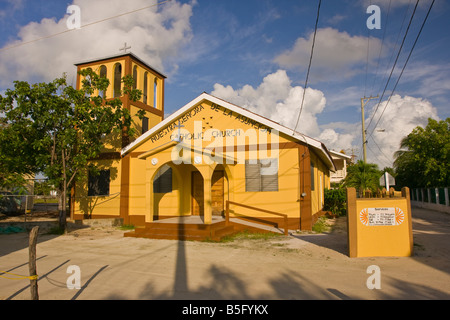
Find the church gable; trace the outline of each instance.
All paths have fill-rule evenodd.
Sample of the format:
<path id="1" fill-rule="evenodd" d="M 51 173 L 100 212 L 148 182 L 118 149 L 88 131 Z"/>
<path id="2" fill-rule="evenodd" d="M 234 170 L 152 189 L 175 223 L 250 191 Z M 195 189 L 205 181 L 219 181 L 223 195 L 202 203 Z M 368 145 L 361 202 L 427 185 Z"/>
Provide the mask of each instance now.
<path id="1" fill-rule="evenodd" d="M 204 93 L 190 103 L 179 110 L 154 127 L 142 136 L 122 150 L 123 156 L 129 153 L 142 154 L 171 144 L 173 145 L 181 142 L 184 146 L 189 145 L 195 149 L 224 149 L 241 146 L 270 145 L 276 143 L 280 144 L 292 142 L 310 146 L 318 150 L 322 157 L 329 166 L 333 168 L 333 163 L 324 146 L 318 141 L 302 135 L 296 137 L 292 135 L 292 131 L 272 121 L 222 100 Z"/>
<path id="2" fill-rule="evenodd" d="M 233 150 L 240 147 L 244 149 L 250 146 L 258 147 L 270 145 L 292 141 L 284 137 L 280 137 L 278 131 L 267 125 L 224 106 L 225 102 L 220 104 L 209 100 L 202 100 L 183 111 L 175 116 L 171 116 L 155 127 L 126 151 L 140 154 L 159 149 L 165 146 L 173 145 L 177 144 L 179 148 L 191 149 L 204 152 L 209 150 L 214 153 L 225 153 L 225 150 Z"/>

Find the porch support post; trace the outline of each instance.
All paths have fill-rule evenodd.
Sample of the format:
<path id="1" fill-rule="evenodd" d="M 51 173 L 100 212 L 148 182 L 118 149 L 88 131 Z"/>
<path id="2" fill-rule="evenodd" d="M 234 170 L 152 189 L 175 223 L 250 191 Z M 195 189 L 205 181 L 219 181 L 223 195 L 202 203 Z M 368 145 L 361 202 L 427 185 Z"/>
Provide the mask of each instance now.
<path id="1" fill-rule="evenodd" d="M 214 171 L 215 165 L 200 165 L 196 167 L 200 171 L 203 178 L 204 198 L 204 204 L 203 206 L 204 210 L 203 215 L 204 213 L 204 224 L 212 224 L 212 195 L 211 186 L 212 176 Z"/>
<path id="2" fill-rule="evenodd" d="M 154 205 L 153 184 L 153 177 L 156 171 L 156 169 L 151 167 L 147 167 L 146 174 L 146 209 L 145 222 L 151 222 L 153 221 L 154 213 Z M 146 159 L 146 161 L 150 162 L 150 159 Z"/>
<path id="3" fill-rule="evenodd" d="M 211 224 L 212 222 L 212 209 L 211 205 L 212 201 L 211 182 L 211 177 L 209 177 L 204 179 L 204 223 L 207 224 Z"/>

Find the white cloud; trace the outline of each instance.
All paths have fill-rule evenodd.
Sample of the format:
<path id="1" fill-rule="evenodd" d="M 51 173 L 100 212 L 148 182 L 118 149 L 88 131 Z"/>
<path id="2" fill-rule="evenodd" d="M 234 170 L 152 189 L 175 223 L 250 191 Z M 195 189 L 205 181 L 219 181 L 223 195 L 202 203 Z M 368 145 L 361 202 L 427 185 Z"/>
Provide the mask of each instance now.
<path id="1" fill-rule="evenodd" d="M 214 95 L 248 109 L 262 116 L 266 117 L 287 127 L 293 129 L 296 124 L 303 94 L 303 88 L 298 86 L 293 87 L 285 70 L 278 70 L 277 72 L 267 75 L 259 86 L 255 88 L 249 85 L 245 85 L 241 88 L 236 90 L 229 86 L 225 86 L 215 83 L 212 95 Z M 296 130 L 311 136 L 319 134 L 316 115 L 322 112 L 326 104 L 326 100 L 322 92 L 318 90 L 307 88 L 305 99 L 300 122 Z"/>
<path id="2" fill-rule="evenodd" d="M 348 18 L 346 15 L 339 14 L 335 14 L 335 15 L 327 20 L 328 23 L 334 25 L 338 24 L 344 20 Z"/>
<path id="3" fill-rule="evenodd" d="M 214 90 L 211 94 L 238 105 L 281 124 L 291 129 L 296 125 L 303 97 L 303 87 L 291 85 L 291 81 L 284 70 L 278 70 L 277 72 L 267 75 L 256 89 L 248 84 L 239 89 L 235 89 L 230 86 L 225 86 L 215 83 Z M 323 112 L 326 107 L 326 99 L 322 91 L 315 89 L 307 88 L 303 107 L 298 126 L 297 131 L 322 141 L 330 148 L 335 149 L 349 149 L 354 136 L 348 133 L 339 133 L 332 128 L 328 128 L 322 132 L 318 124 L 318 116 Z"/>
<path id="4" fill-rule="evenodd" d="M 44 19 L 39 22 L 32 22 L 21 28 L 18 34 L 18 39 L 5 45 L 4 48 L 16 45 L 21 46 L 2 51 L 0 63 L 1 87 L 11 86 L 13 80 L 42 81 L 48 81 L 61 76 L 63 72 L 69 73 L 69 81 L 74 78 L 75 70 L 74 63 L 81 61 L 113 55 L 123 52 L 119 50 L 125 42 L 132 47 L 131 51 L 157 69 L 165 72 L 163 63 L 170 59 L 176 59 L 182 49 L 192 38 L 190 19 L 192 15 L 192 7 L 195 3 L 184 4 L 174 1 L 169 2 L 157 7 L 153 7 L 84 27 L 85 25 L 111 17 L 149 6 L 153 3 L 146 0 L 137 0 L 127 1 L 126 6 L 119 0 L 100 0 L 96 1 L 82 0 L 75 0 L 72 4 L 80 6 L 81 12 L 81 29 L 67 32 L 66 21 L 69 15 L 62 11 L 60 19 Z M 63 32 L 56 36 L 25 44 L 26 42 Z"/>
<path id="5" fill-rule="evenodd" d="M 352 133 L 339 133 L 333 129 L 328 128 L 322 131 L 320 135 L 318 136 L 318 140 L 324 143 L 329 149 L 339 151 L 344 150 L 348 153 L 350 153 L 352 149 L 356 149 L 354 144 L 357 140 L 355 138 L 356 131 Z"/>
<path id="6" fill-rule="evenodd" d="M 368 128 L 368 146 L 371 150 L 367 149 L 368 161 L 372 162 L 379 163 L 381 168 L 390 164 L 392 167 L 393 155 L 400 147 L 401 140 L 413 130 L 416 126 L 426 126 L 428 122 L 428 118 L 439 119 L 436 108 L 428 101 L 423 99 L 407 96 L 393 95 L 387 107 L 385 108 L 387 101 L 383 101 L 373 117 L 376 107 L 369 114 L 366 124 L 373 118 L 372 123 Z M 375 126 L 381 115 L 381 119 L 376 127 Z M 377 130 L 383 130 L 381 133 Z"/>
<path id="7" fill-rule="evenodd" d="M 387 102 L 383 101 L 374 116 L 375 107 L 367 112 L 366 127 L 369 123 L 371 118 L 373 118 L 371 125 L 367 127 L 368 137 L 368 144 L 367 153 L 369 162 L 377 163 L 379 167 L 392 166 L 394 152 L 398 150 L 401 139 L 411 132 L 417 126 L 426 126 L 429 117 L 438 119 L 436 108 L 428 100 L 407 96 L 393 95 L 376 129 L 384 129 L 384 132 L 372 132 Z M 216 83 L 211 94 L 261 115 L 292 129 L 296 123 L 304 89 L 298 86 L 292 86 L 291 81 L 284 70 L 278 70 L 277 72 L 267 75 L 257 87 L 246 85 L 236 89 L 231 86 L 226 86 Z M 353 151 L 362 158 L 362 142 L 361 123 L 333 122 L 318 126 L 318 119 L 327 108 L 327 101 L 323 92 L 317 89 L 307 88 L 304 105 L 297 131 L 317 139 L 325 144 L 328 149 L 339 151 L 343 149 L 349 154 Z"/>
<path id="8" fill-rule="evenodd" d="M 335 80 L 341 80 L 365 71 L 365 65 L 367 61 L 368 37 L 360 36 L 351 36 L 346 32 L 342 32 L 332 28 L 322 28 L 317 30 L 311 69 L 311 77 L 313 81 L 325 80 L 330 81 Z M 305 38 L 301 37 L 297 39 L 292 49 L 286 51 L 276 57 L 274 61 L 284 68 L 295 68 L 306 69 L 309 63 L 310 56 L 313 39 L 313 31 Z M 377 38 L 370 37 L 369 64 L 376 60 L 381 47 L 381 41 Z"/>

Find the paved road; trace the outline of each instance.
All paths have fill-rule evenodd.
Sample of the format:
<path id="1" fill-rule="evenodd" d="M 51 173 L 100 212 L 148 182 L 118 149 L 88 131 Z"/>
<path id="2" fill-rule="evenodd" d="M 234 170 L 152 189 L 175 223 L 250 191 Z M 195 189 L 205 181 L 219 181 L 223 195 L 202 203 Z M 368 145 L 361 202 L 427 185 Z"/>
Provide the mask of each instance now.
<path id="1" fill-rule="evenodd" d="M 239 240 L 227 243 L 187 242 L 143 239 L 123 237 L 123 231 L 111 228 L 85 228 L 60 236 L 40 234 L 37 249 L 39 282 L 39 295 L 41 300 L 144 299 L 188 299 L 195 300 L 274 299 L 278 300 L 321 299 L 328 300 L 351 299 L 450 299 L 450 215 L 413 207 L 414 257 L 351 258 L 347 257 L 347 242 L 345 220 L 339 218 L 330 234 L 298 234 L 288 237 L 281 236 L 271 240 Z M 28 235 L 23 233 L 8 235 L 0 235 L 0 269 L 21 275 L 28 274 Z M 15 300 L 25 300 L 31 298 L 27 280 L 8 280 L 0 277 L 0 299 Z M 366 283 L 369 276 L 366 269 L 373 264 L 380 268 L 381 289 L 368 289 Z M 67 272 L 70 265 L 78 266 L 81 273 L 80 289 L 67 289 L 67 281 L 72 274 Z"/>

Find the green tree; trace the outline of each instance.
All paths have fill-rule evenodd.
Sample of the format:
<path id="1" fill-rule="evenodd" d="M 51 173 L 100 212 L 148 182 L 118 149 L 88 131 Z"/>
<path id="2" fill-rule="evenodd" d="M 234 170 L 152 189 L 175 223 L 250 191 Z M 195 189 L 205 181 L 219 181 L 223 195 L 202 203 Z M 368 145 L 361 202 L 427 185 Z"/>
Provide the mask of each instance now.
<path id="1" fill-rule="evenodd" d="M 25 141 L 14 131 L 17 130 L 20 132 L 25 133 L 27 129 L 17 128 L 12 128 L 4 121 L 4 117 L 0 116 L 0 191 L 7 191 L 5 190 L 13 191 L 17 194 L 23 194 L 26 190 L 26 180 L 25 175 L 33 173 L 33 165 L 28 164 L 30 159 L 26 159 L 22 162 L 22 158 L 16 158 L 13 156 L 19 152 L 25 154 L 28 150 Z M 10 147 L 12 146 L 16 147 L 13 149 Z"/>
<path id="2" fill-rule="evenodd" d="M 427 126 L 425 128 L 418 126 L 412 132 L 402 139 L 399 150 L 395 153 L 394 167 L 396 172 L 396 185 L 412 187 L 448 187 L 450 184 L 449 168 L 450 164 L 450 118 L 439 121 L 429 118 Z"/>
<path id="3" fill-rule="evenodd" d="M 360 159 L 357 163 L 349 165 L 347 168 L 347 175 L 344 181 L 344 187 L 354 187 L 358 191 L 360 196 L 362 196 L 366 190 L 370 190 L 374 193 L 379 187 L 379 177 L 383 174 L 379 170 L 377 164 L 367 163 Z"/>
<path id="4" fill-rule="evenodd" d="M 98 157 L 105 144 L 105 136 L 125 134 L 130 136 L 135 133 L 131 126 L 132 120 L 129 111 L 122 107 L 121 98 L 107 99 L 93 93 L 105 91 L 109 85 L 109 80 L 100 77 L 90 69 L 85 69 L 79 73 L 83 78 L 81 90 L 77 90 L 67 84 L 65 75 L 49 83 L 29 84 L 23 81 L 16 81 L 14 90 L 8 89 L 4 95 L 0 97 L 0 113 L 5 114 L 0 119 L 2 126 L 0 137 L 0 153 L 13 172 L 20 173 L 29 173 L 42 172 L 59 191 L 59 225 L 63 231 L 66 227 L 66 204 L 67 195 L 74 182 L 86 177 L 86 170 L 89 166 L 89 160 Z M 128 76 L 123 78 L 123 94 L 128 96 L 131 101 L 140 100 L 141 92 L 133 88 L 133 78 Z M 143 113 L 138 113 L 141 118 Z"/>

